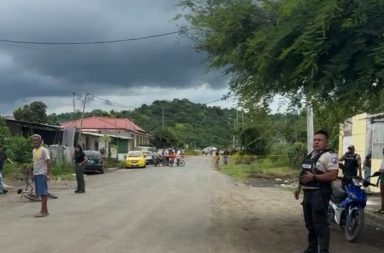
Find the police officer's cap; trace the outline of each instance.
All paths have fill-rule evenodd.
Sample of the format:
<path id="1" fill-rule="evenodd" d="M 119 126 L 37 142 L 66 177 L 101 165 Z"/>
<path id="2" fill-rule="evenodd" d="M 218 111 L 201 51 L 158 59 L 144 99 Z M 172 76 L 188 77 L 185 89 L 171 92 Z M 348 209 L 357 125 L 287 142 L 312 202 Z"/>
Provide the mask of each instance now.
<path id="1" fill-rule="evenodd" d="M 349 149 L 355 150 L 355 149 L 354 145 L 349 145 L 348 148 Z"/>

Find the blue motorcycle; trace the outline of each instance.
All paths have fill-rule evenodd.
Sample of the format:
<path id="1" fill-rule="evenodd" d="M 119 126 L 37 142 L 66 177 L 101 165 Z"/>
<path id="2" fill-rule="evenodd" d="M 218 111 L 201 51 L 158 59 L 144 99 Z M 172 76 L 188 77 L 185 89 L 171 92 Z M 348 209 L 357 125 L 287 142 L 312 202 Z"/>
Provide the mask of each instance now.
<path id="1" fill-rule="evenodd" d="M 363 188 L 370 186 L 378 187 L 379 179 L 375 185 L 359 177 L 351 177 L 343 190 L 341 187 L 333 187 L 331 199 L 329 203 L 328 214 L 328 219 L 329 223 L 333 223 L 339 225 L 344 231 L 346 240 L 350 242 L 355 242 L 362 233 L 364 226 L 364 210 L 367 200 L 367 196 Z M 380 172 L 376 172 L 370 177 L 376 177 L 380 175 Z"/>

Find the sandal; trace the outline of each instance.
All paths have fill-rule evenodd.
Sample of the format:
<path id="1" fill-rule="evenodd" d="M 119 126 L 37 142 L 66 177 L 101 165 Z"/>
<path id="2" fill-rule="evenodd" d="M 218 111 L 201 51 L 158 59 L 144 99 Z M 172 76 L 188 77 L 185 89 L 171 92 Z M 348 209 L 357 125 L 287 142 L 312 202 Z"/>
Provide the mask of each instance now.
<path id="1" fill-rule="evenodd" d="M 35 218 L 45 217 L 49 215 L 49 213 L 38 213 L 34 215 L 34 219 Z"/>

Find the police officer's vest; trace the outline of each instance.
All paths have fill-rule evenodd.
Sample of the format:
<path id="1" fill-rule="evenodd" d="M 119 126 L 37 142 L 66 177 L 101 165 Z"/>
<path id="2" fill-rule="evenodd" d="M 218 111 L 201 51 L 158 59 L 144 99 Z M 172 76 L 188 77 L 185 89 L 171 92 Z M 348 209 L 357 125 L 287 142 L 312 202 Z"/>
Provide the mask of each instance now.
<path id="1" fill-rule="evenodd" d="M 316 168 L 316 164 L 319 159 L 323 154 L 327 152 L 334 153 L 334 151 L 330 149 L 325 149 L 318 154 L 314 157 L 312 157 L 313 153 L 312 151 L 303 161 L 300 173 L 300 178 L 307 172 L 309 172 L 313 174 L 317 174 L 319 175 L 324 173 Z M 300 184 L 301 186 L 317 188 L 328 188 L 332 185 L 331 184 L 330 182 L 322 182 L 313 180 L 309 182 L 305 183 L 302 183 L 300 179 Z"/>
<path id="2" fill-rule="evenodd" d="M 357 154 L 353 154 L 347 153 L 344 156 L 344 168 L 343 172 L 344 176 L 353 177 L 357 176 L 357 166 L 358 168 Z"/>

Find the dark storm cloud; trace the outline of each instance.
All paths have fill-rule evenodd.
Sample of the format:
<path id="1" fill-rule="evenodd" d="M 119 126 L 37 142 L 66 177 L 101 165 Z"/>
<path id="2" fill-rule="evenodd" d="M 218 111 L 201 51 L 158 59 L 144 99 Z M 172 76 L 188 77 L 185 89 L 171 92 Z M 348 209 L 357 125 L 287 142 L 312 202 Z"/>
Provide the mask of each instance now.
<path id="1" fill-rule="evenodd" d="M 216 73 L 207 74 L 205 67 L 201 62 L 203 57 L 192 50 L 190 42 L 174 36 L 110 45 L 73 46 L 15 45 L 0 42 L 0 104 L 26 97 L 66 96 L 74 90 L 82 89 L 86 85 L 96 92 L 113 94 L 115 90 L 142 86 L 180 88 L 189 87 L 208 81 L 212 87 L 221 87 L 224 83 L 222 77 Z M 172 19 L 178 12 L 175 7 L 179 0 L 133 0 L 127 1 L 119 0 L 69 0 L 65 1 L 53 0 L 36 0 L 32 2 L 28 0 L 8 0 L 3 2 L 0 11 L 0 38 L 34 41 L 94 41 L 138 37 L 169 32 L 178 29 Z"/>

